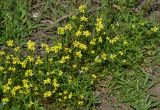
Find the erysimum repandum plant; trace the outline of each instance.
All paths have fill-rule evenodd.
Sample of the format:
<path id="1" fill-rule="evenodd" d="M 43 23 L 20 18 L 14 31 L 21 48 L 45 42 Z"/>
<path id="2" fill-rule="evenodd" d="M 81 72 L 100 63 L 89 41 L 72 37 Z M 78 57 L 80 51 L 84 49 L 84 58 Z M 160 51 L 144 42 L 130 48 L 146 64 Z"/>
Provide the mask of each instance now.
<path id="1" fill-rule="evenodd" d="M 129 51 L 127 51 L 131 44 L 127 39 L 127 36 L 122 34 L 118 35 L 112 34 L 108 29 L 114 29 L 116 25 L 114 26 L 110 24 L 109 28 L 106 26 L 107 22 L 101 16 L 95 17 L 91 16 L 87 11 L 87 7 L 84 5 L 79 6 L 79 13 L 69 18 L 67 23 L 57 29 L 58 40 L 52 44 L 48 44 L 43 42 L 39 45 L 36 41 L 29 40 L 25 45 L 21 46 L 12 40 L 8 40 L 0 51 L 0 79 L 2 83 L 2 96 L 1 103 L 3 110 L 8 110 L 16 105 L 16 108 L 20 110 L 45 109 L 45 104 L 51 103 L 55 103 L 62 106 L 67 109 L 76 109 L 78 110 L 88 108 L 92 108 L 95 102 L 95 98 L 93 94 L 95 84 L 99 73 L 109 67 L 116 67 L 116 65 L 129 65 L 131 62 L 130 57 L 128 57 Z M 156 32 L 159 28 L 152 28 L 151 31 Z M 41 52 L 41 54 L 37 53 L 38 48 Z M 138 49 L 135 53 L 140 51 Z"/>

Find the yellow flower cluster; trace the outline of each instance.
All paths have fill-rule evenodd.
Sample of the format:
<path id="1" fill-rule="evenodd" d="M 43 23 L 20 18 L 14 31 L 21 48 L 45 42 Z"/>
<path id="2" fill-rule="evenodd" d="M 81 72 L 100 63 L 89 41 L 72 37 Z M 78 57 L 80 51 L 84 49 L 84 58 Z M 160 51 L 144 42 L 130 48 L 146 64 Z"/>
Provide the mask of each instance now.
<path id="1" fill-rule="evenodd" d="M 87 22 L 88 20 L 88 18 L 84 16 L 82 16 L 81 18 L 80 16 L 80 21 L 82 21 Z"/>
<path id="2" fill-rule="evenodd" d="M 5 104 L 9 102 L 9 99 L 7 98 L 2 98 L 2 103 Z"/>
<path id="3" fill-rule="evenodd" d="M 8 42 L 7 40 L 7 45 L 10 47 L 12 47 L 14 42 L 12 41 L 14 40 L 9 40 Z"/>
<path id="4" fill-rule="evenodd" d="M 108 37 L 105 39 L 109 40 L 109 43 L 113 44 L 117 42 L 119 39 L 117 36 L 113 38 L 112 39 Z"/>
<path id="5" fill-rule="evenodd" d="M 82 58 L 82 56 L 81 51 L 77 51 L 79 52 L 76 52 L 76 56 L 80 57 L 78 58 Z"/>
<path id="6" fill-rule="evenodd" d="M 66 24 L 64 29 L 70 31 L 71 31 L 72 27 L 73 28 L 71 24 Z"/>
<path id="7" fill-rule="evenodd" d="M 51 83 L 51 79 L 50 78 L 46 78 L 48 79 L 44 80 L 44 84 L 50 84 Z"/>
<path id="8" fill-rule="evenodd" d="M 54 90 L 58 90 L 56 89 L 61 85 L 56 82 L 58 82 L 56 78 L 54 79 L 53 80 L 52 86 L 53 85 L 54 86 Z"/>
<path id="9" fill-rule="evenodd" d="M 63 64 L 64 63 L 71 58 L 70 57 L 68 54 L 67 56 L 63 56 L 59 62 Z"/>
<path id="10" fill-rule="evenodd" d="M 104 24 L 102 18 L 97 18 L 96 21 L 96 25 L 95 23 L 96 27 L 96 31 L 99 32 L 103 29 L 104 29 Z"/>
<path id="11" fill-rule="evenodd" d="M 27 69 L 29 70 L 26 70 L 25 75 L 25 77 L 28 77 L 33 75 L 33 71 L 31 69 Z"/>
<path id="12" fill-rule="evenodd" d="M 79 29 L 75 34 L 75 36 L 79 36 L 83 34 L 82 33 Z"/>
<path id="13" fill-rule="evenodd" d="M 10 87 L 12 83 L 12 79 L 8 79 L 7 85 L 6 83 L 3 87 L 3 93 L 5 93 L 10 92 L 8 91 L 12 88 Z"/>
<path id="14" fill-rule="evenodd" d="M 6 53 L 4 51 L 0 50 L 0 56 L 4 55 Z"/>
<path id="15" fill-rule="evenodd" d="M 81 5 L 79 6 L 79 10 L 81 13 L 85 13 L 86 7 L 86 5 Z"/>
<path id="16" fill-rule="evenodd" d="M 40 65 L 44 63 L 40 57 L 38 56 L 35 63 L 36 65 Z"/>
<path id="17" fill-rule="evenodd" d="M 34 51 L 35 49 L 35 42 L 34 42 L 30 40 L 27 42 L 27 46 L 28 50 Z"/>
<path id="18" fill-rule="evenodd" d="M 152 32 L 157 32 L 158 30 L 158 28 L 156 27 L 154 27 L 152 28 L 151 29 Z"/>
<path id="19" fill-rule="evenodd" d="M 21 85 L 20 87 L 19 85 L 14 87 L 13 88 L 11 91 L 12 96 L 15 96 L 17 91 L 21 89 Z"/>
<path id="20" fill-rule="evenodd" d="M 57 31 L 59 33 L 57 34 L 63 35 L 65 30 L 63 27 L 59 27 Z"/>
<path id="21" fill-rule="evenodd" d="M 55 46 L 52 46 L 51 49 L 51 51 L 56 52 L 54 53 L 58 53 L 62 48 L 62 45 L 63 44 L 59 43 Z"/>
<path id="22" fill-rule="evenodd" d="M 86 37 L 89 37 L 91 34 L 92 33 L 88 31 L 90 30 L 85 30 L 87 31 L 83 31 L 83 35 Z"/>
<path id="23" fill-rule="evenodd" d="M 46 91 L 44 94 L 44 98 L 51 97 L 52 93 L 51 91 Z"/>
<path id="24" fill-rule="evenodd" d="M 89 42 L 91 45 L 95 45 L 96 43 L 96 39 L 94 38 Z"/>
<path id="25" fill-rule="evenodd" d="M 79 48 L 83 50 L 86 50 L 87 48 L 88 47 L 84 44 L 77 41 L 74 41 L 73 44 L 73 46 Z"/>

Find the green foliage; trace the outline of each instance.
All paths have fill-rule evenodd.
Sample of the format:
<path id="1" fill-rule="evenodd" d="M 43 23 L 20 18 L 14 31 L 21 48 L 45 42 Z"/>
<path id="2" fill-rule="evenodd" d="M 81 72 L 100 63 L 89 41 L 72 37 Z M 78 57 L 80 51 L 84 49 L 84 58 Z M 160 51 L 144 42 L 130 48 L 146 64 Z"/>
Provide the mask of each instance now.
<path id="1" fill-rule="evenodd" d="M 3 92 L 3 97 L 0 103 L 0 108 L 7 110 L 30 110 L 31 108 L 34 110 L 45 110 L 50 106 L 56 109 L 87 110 L 95 109 L 96 101 L 99 100 L 94 93 L 98 82 L 107 77 L 112 77 L 108 84 L 112 91 L 110 94 L 114 95 L 120 102 L 126 103 L 136 110 L 147 110 L 160 104 L 150 98 L 152 97 L 147 92 L 149 88 L 153 83 L 148 73 L 146 74 L 140 67 L 146 57 L 152 53 L 147 50 L 155 49 L 157 45 L 159 45 L 160 36 L 159 29 L 159 25 L 145 19 L 141 13 L 135 13 L 130 10 L 139 3 L 135 0 L 103 0 L 98 4 L 103 7 L 95 13 L 88 11 L 86 5 L 90 5 L 90 1 L 85 5 L 80 5 L 78 13 L 68 17 L 63 23 L 56 25 L 57 21 L 51 26 L 46 27 L 45 31 L 57 27 L 54 36 L 56 40 L 52 43 L 48 43 L 30 40 L 25 43 L 20 43 L 20 39 L 11 40 L 15 38 L 23 38 L 26 36 L 31 34 L 36 23 L 33 23 L 34 20 L 38 22 L 40 20 L 58 14 L 59 16 L 55 16 L 51 19 L 57 20 L 59 17 L 64 15 L 67 11 L 72 12 L 76 6 L 74 1 L 65 4 L 49 0 L 47 1 L 39 1 L 40 3 L 35 11 L 39 13 L 38 17 L 32 20 L 28 12 L 31 11 L 30 7 L 35 5 L 33 1 L 14 0 L 9 0 L 6 2 L 0 0 L 0 9 L 2 10 L 0 13 L 1 24 L 0 28 L 1 36 L 1 40 L 7 40 L 7 42 L 1 42 L 0 59 L 0 96 Z M 71 5 L 68 10 L 64 9 L 67 5 Z M 154 55 L 160 54 L 157 50 Z M 57 13 L 52 13 L 55 9 Z M 7 2 L 11 2 L 8 5 Z"/>
<path id="2" fill-rule="evenodd" d="M 0 3 L 0 11 L 1 9 L 0 16 L 0 40 L 1 42 L 8 39 L 17 39 L 26 37 L 26 36 L 31 34 L 33 28 L 35 28 L 35 23 L 31 21 L 29 14 L 30 9 L 27 7 L 30 7 L 30 0 L 7 0 L 5 1 L 1 0 Z"/>

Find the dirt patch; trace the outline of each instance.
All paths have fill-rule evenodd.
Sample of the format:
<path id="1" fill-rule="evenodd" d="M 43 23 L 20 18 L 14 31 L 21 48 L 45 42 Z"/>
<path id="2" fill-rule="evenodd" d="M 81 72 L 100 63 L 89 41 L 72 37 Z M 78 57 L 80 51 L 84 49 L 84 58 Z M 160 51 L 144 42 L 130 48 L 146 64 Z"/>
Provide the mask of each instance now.
<path id="1" fill-rule="evenodd" d="M 95 92 L 95 96 L 98 97 L 99 103 L 96 110 L 133 110 L 130 106 L 124 103 L 119 102 L 116 98 L 117 97 L 115 97 L 111 95 L 112 91 L 107 85 L 107 83 L 111 81 L 113 79 L 111 78 L 113 77 L 109 76 L 105 79 L 107 80 L 102 80 L 98 81 L 100 85 L 101 85 L 103 86 L 98 86 L 98 87 Z"/>
<path id="2" fill-rule="evenodd" d="M 160 100 L 160 84 L 157 84 L 149 90 L 149 93 L 154 96 L 156 96 L 154 97 L 158 100 Z"/>

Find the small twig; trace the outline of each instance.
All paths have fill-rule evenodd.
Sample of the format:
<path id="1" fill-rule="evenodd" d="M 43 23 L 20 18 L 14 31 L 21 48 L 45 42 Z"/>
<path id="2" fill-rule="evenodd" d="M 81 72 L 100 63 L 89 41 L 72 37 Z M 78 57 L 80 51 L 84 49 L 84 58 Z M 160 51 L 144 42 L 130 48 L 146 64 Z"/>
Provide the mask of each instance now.
<path id="1" fill-rule="evenodd" d="M 67 18 L 75 13 L 75 11 L 62 17 L 53 23 L 53 25 L 61 21 L 62 21 L 62 20 Z"/>
<path id="2" fill-rule="evenodd" d="M 48 23 L 47 22 L 53 25 L 53 22 L 50 20 L 44 20 L 40 22 L 44 23 Z"/>
<path id="3" fill-rule="evenodd" d="M 45 31 L 49 30 L 53 28 L 55 24 L 61 21 L 62 21 L 62 20 L 67 18 L 75 13 L 75 10 L 74 12 L 67 14 L 54 22 L 52 22 L 52 26 L 50 26 L 46 29 L 45 30 Z"/>

